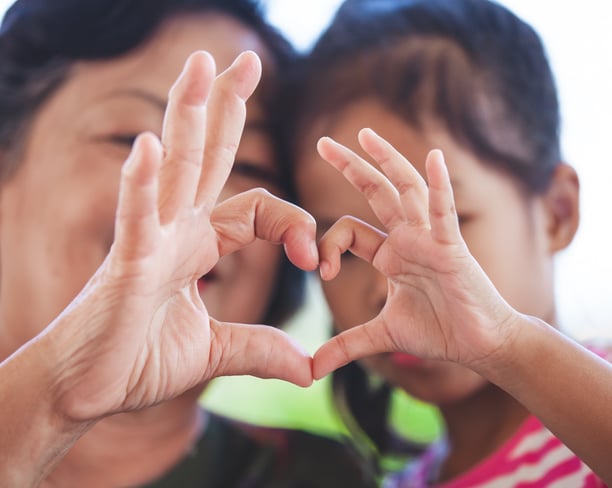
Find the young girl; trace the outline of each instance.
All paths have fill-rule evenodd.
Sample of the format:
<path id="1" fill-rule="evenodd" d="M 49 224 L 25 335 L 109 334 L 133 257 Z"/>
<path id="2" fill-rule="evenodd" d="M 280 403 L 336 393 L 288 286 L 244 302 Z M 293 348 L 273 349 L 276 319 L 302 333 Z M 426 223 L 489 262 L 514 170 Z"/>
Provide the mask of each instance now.
<path id="1" fill-rule="evenodd" d="M 610 474 L 606 458 L 612 437 L 609 425 L 598 433 L 597 423 L 605 417 L 612 396 L 609 365 L 535 318 L 557 327 L 554 293 L 553 257 L 570 243 L 578 226 L 578 180 L 573 169 L 560 161 L 558 104 L 553 78 L 538 34 L 508 10 L 487 0 L 435 0 L 386 2 L 347 0 L 314 48 L 288 93 L 299 93 L 292 144 L 297 156 L 296 179 L 301 203 L 316 219 L 321 233 L 328 231 L 320 244 L 323 287 L 338 335 L 315 354 L 314 374 L 317 378 L 356 358 L 369 373 L 441 409 L 447 434 L 401 473 L 386 480 L 386 487 L 445 486 L 603 486 L 601 480 L 547 428 L 551 428 L 600 473 Z M 367 382 L 343 368 L 337 372 L 355 419 L 367 428 L 382 425 L 368 413 L 377 411 L 354 390 Z M 580 383 L 601 395 L 593 399 L 588 419 L 581 416 Z M 431 148 L 444 150 L 454 193 L 454 201 L 440 153 Z M 574 381 L 573 389 L 564 393 L 565 377 Z M 566 356 L 570 371 L 560 369 Z M 419 173 L 429 179 L 427 188 Z"/>

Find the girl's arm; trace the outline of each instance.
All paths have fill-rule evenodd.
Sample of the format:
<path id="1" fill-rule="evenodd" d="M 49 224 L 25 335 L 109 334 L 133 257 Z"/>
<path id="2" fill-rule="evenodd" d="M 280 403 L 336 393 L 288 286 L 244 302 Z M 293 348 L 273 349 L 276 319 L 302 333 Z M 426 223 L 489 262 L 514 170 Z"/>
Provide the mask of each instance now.
<path id="1" fill-rule="evenodd" d="M 538 319 L 517 314 L 513 332 L 514 338 L 490 356 L 471 366 L 474 370 L 512 395 L 543 422 L 550 430 L 610 486 L 612 486 L 612 409 L 612 364 Z"/>
<path id="2" fill-rule="evenodd" d="M 541 321 L 518 313 L 502 297 L 468 250 L 461 236 L 450 181 L 441 152 L 432 150 L 426 162 L 427 184 L 411 164 L 388 143 L 367 128 L 359 133 L 360 144 L 380 167 L 382 172 L 345 147 L 327 138 L 320 140 L 318 149 L 322 157 L 339 170 L 367 199 L 372 209 L 385 228 L 381 231 L 351 217 L 340 219 L 320 241 L 322 279 L 332 279 L 339 271 L 341 254 L 347 250 L 369 262 L 388 279 L 388 298 L 379 315 L 370 321 L 342 332 L 323 345 L 314 355 L 314 377 L 319 378 L 348 362 L 369 355 L 389 351 L 401 351 L 423 358 L 452 361 L 473 369 L 517 398 L 606 482 L 612 486 L 612 414 L 612 366 Z"/>

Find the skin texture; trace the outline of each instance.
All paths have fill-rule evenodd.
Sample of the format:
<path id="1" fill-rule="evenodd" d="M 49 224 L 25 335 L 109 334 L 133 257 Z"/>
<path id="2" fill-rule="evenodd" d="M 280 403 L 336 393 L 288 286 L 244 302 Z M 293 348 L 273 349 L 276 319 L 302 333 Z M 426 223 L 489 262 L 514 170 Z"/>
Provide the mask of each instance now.
<path id="1" fill-rule="evenodd" d="M 20 170 L 14 178 L 3 185 L 1 195 L 2 283 L 12 283 L 2 288 L 0 316 L 3 357 L 36 334 L 71 301 L 106 256 L 113 240 L 114 222 L 120 171 L 136 135 L 147 130 L 160 136 L 169 88 L 179 74 L 188 55 L 198 49 L 207 49 L 214 58 L 219 72 L 227 68 L 241 51 L 249 49 L 262 53 L 267 64 L 266 52 L 257 37 L 236 21 L 216 13 L 168 22 L 154 39 L 134 53 L 108 62 L 78 64 L 70 78 L 38 113 L 30 130 Z M 224 259 L 199 286 L 213 315 L 227 321 L 257 322 L 263 314 L 273 285 L 281 249 L 268 243 L 259 242 Z M 260 185 L 279 195 L 280 188 L 250 169 L 254 166 L 263 175 L 274 176 L 277 171 L 268 134 L 264 130 L 265 119 L 260 95 L 256 95 L 248 104 L 246 129 L 238 150 L 236 166 L 221 194 L 221 199 Z M 217 41 L 228 34 L 236 41 L 223 43 Z"/>
<path id="2" fill-rule="evenodd" d="M 6 418 L 25 418 L 29 421 L 2 426 L 2 486 L 133 486 L 155 479 L 182 457 L 206 424 L 196 401 L 207 380 L 220 375 L 247 374 L 284 379 L 306 387 L 312 382 L 311 358 L 282 332 L 271 327 L 233 324 L 228 321 L 258 322 L 267 304 L 281 248 L 260 241 L 282 242 L 291 261 L 305 269 L 313 269 L 317 262 L 313 220 L 306 213 L 263 190 L 236 193 L 269 182 L 242 170 L 247 163 L 262 169 L 258 174 L 274 172 L 268 138 L 261 131 L 262 113 L 257 94 L 246 104 L 261 78 L 261 61 L 251 50 L 229 66 L 243 49 L 262 49 L 255 36 L 229 18 L 213 15 L 173 19 L 145 46 L 115 61 L 77 65 L 70 79 L 44 106 L 30 129 L 21 170 L 2 187 L 2 281 L 16 286 L 2 286 L 2 346 L 6 357 L 31 337 L 36 337 L 2 363 L 3 387 L 0 398 Z M 250 295 L 234 285 L 238 267 Z M 192 54 L 181 75 L 181 62 L 200 47 L 211 51 Z M 129 152 L 129 137 L 142 132 Z M 238 159 L 237 170 L 231 174 L 233 159 Z M 251 243 L 253 248 L 229 255 Z M 216 43 L 231 34 L 232 42 Z M 212 270 L 213 279 L 200 280 Z M 245 123 L 244 144 L 239 144 Z"/>
<path id="3" fill-rule="evenodd" d="M 514 411 L 520 418 L 523 407 L 534 414 L 609 485 L 612 478 L 608 457 L 612 428 L 608 412 L 612 394 L 612 365 L 565 336 L 543 321 L 515 310 L 504 300 L 468 249 L 460 225 L 458 197 L 456 205 L 447 166 L 440 150 L 428 151 L 424 166 L 426 183 L 415 167 L 391 145 L 370 129 L 359 130 L 359 145 L 366 159 L 330 138 L 321 138 L 318 143 L 319 155 L 341 173 L 363 197 L 381 225 L 381 230 L 353 217 L 342 218 L 329 229 L 320 241 L 320 269 L 323 280 L 332 280 L 340 272 L 340 255 L 347 250 L 369 263 L 388 280 L 388 298 L 379 313 L 370 320 L 347 329 L 323 345 L 314 355 L 314 376 L 318 378 L 342 364 L 386 351 L 397 351 L 428 360 L 442 359 L 466 366 L 499 387 L 497 398 L 480 417 L 471 409 L 486 406 L 486 395 L 473 395 L 442 408 L 455 454 L 446 459 L 439 473 L 440 481 L 464 472 L 509 434 L 490 420 L 495 417 L 510 432 Z M 566 245 L 571 239 L 577 227 L 577 179 L 570 167 L 560 165 L 546 196 L 548 241 L 551 252 Z M 465 444 L 470 435 L 486 446 Z M 463 433 L 460 420 L 468 427 Z M 588 391 L 588 403 L 583 401 Z"/>
<path id="4" fill-rule="evenodd" d="M 327 231 L 320 242 L 322 286 L 340 334 L 320 348 L 314 358 L 314 375 L 318 378 L 350 360 L 360 359 L 370 369 L 413 395 L 440 406 L 453 450 L 442 467 L 439 480 L 449 479 L 468 470 L 502 444 L 525 419 L 531 406 L 537 402 L 536 415 L 542 412 L 544 401 L 538 398 L 544 389 L 551 393 L 547 405 L 557 405 L 559 394 L 529 378 L 518 379 L 506 370 L 499 381 L 500 365 L 524 356 L 526 364 L 541 367 L 542 358 L 534 354 L 534 345 L 525 346 L 522 338 L 542 334 L 554 336 L 559 350 L 547 351 L 556 357 L 570 343 L 547 325 L 543 328 L 534 315 L 554 325 L 553 255 L 568 244 L 576 231 L 578 186 L 574 171 L 560 164 L 547 193 L 528 197 L 511 177 L 489 167 L 460 146 L 433 122 L 418 132 L 373 100 L 362 100 L 317 121 L 304 147 L 324 133 L 332 136 L 318 141 L 318 154 L 305 148 L 298 161 L 298 188 L 303 206 L 318 220 L 320 233 Z M 598 392 L 604 392 L 594 414 L 601 415 L 610 387 L 601 388 L 609 367 L 580 347 L 572 353 L 576 363 L 588 356 L 588 363 L 596 363 Z M 576 432 L 566 419 L 562 426 L 564 439 L 576 440 Z M 398 150 L 370 131 L 357 131 L 364 119 Z M 440 152 L 428 155 L 431 147 L 443 148 L 449 165 L 443 165 Z M 557 422 L 560 418 L 547 406 L 545 421 Z M 555 372 L 558 389 L 565 383 L 565 373 Z M 587 461 L 600 457 L 592 466 L 601 468 L 601 455 L 589 453 Z M 454 195 L 447 181 L 447 170 L 453 183 Z M 353 257 L 339 256 L 349 250 Z M 521 364 L 523 375 L 530 368 Z M 517 387 L 522 394 L 513 396 Z M 566 410 L 572 406 L 563 400 Z"/>
<path id="5" fill-rule="evenodd" d="M 215 67 L 206 53 L 194 54 L 171 94 L 161 141 L 151 133 L 139 137 L 127 162 L 115 176 L 121 180 L 118 209 L 107 245 L 84 288 L 78 294 L 44 331 L 0 364 L 0 402 L 4 418 L 28 419 L 1 426 L 0 485 L 35 486 L 45 478 L 44 486 L 124 486 L 142 483 L 162 472 L 187 450 L 202 424 L 192 395 L 210 378 L 223 374 L 251 374 L 278 377 L 306 386 L 312 381 L 311 359 L 277 329 L 217 322 L 200 300 L 201 280 L 221 257 L 259 238 L 283 243 L 294 264 L 313 270 L 317 261 L 312 220 L 301 211 L 260 191 L 252 191 L 216 205 L 225 185 L 244 120 L 245 100 L 255 88 L 261 67 L 251 52 L 213 82 Z M 612 428 L 604 422 L 612 396 L 609 365 L 558 334 L 553 328 L 512 308 L 495 289 L 461 237 L 446 168 L 438 151 L 429 155 L 425 167 L 429 188 L 402 158 L 369 131 L 360 135 L 362 148 L 387 172 L 387 180 L 328 139 L 319 143 L 319 152 L 365 195 L 383 231 L 373 229 L 354 219 L 341 219 L 321 241 L 321 275 L 331 280 L 339 270 L 339 254 L 347 249 L 372 264 L 385 277 L 390 293 L 381 313 L 324 345 L 314 357 L 314 375 L 318 378 L 347 361 L 382 352 L 400 351 L 431 360 L 449 360 L 466 366 L 500 386 L 537 415 L 608 480 L 612 479 L 607 458 Z M 542 201 L 551 253 L 571 240 L 577 219 L 571 197 L 577 193 L 573 172 L 562 168 L 548 202 Z M 586 390 L 590 392 L 589 415 L 574 407 Z M 158 404 L 178 395 L 178 399 L 136 414 L 108 415 Z M 46 476 L 80 436 L 82 440 L 50 477 Z M 19 331 L 10 333 L 7 340 L 18 344 Z M 130 455 L 146 451 L 146 462 Z M 141 444 L 121 442 L 137 437 Z M 25 338 L 37 332 L 26 327 Z"/>
<path id="6" fill-rule="evenodd" d="M 335 116 L 326 133 L 335 140 L 365 156 L 355 136 L 363 120 L 371 120 L 373 128 L 414 164 L 420 175 L 425 173 L 425 158 L 430 147 L 442 147 L 448 161 L 463 238 L 471 252 L 501 293 L 512 306 L 528 314 L 540 316 L 549 322 L 555 321 L 552 287 L 552 263 L 545 223 L 547 217 L 544 197 L 527 200 L 514 180 L 483 164 L 455 142 L 443 130 L 416 131 L 372 99 L 353 104 Z M 381 229 L 381 223 L 367 202 L 336 169 L 320 159 L 314 150 L 305 154 L 298 163 L 298 184 L 301 202 L 318 222 L 320 236 L 344 215 L 351 215 Z M 454 402 L 482 388 L 486 381 L 468 369 L 445 361 L 424 361 L 403 367 L 389 354 L 363 359 L 367 365 L 396 385 L 427 401 L 443 405 Z M 368 264 L 347 252 L 342 259 L 342 269 L 334 280 L 323 282 L 322 286 L 333 315 L 336 328 L 341 331 L 371 319 L 379 313 L 387 298 L 387 278 Z"/>

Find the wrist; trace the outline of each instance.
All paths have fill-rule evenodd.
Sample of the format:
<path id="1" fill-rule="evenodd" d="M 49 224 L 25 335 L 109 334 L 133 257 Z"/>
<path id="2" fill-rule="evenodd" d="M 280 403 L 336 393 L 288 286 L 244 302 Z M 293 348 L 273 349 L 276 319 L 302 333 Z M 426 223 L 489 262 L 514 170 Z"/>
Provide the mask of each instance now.
<path id="1" fill-rule="evenodd" d="M 90 424 L 73 421 L 63 412 L 57 395 L 60 382 L 58 374 L 64 365 L 63 356 L 56 354 L 51 330 L 38 336 L 23 346 L 0 366 L 0 375 L 2 379 L 0 390 L 0 409 L 4 421 L 0 427 L 0 437 L 2 441 L 0 448 L 0 465 L 4 466 L 0 476 L 0 486 L 37 486 L 87 428 Z"/>
<path id="2" fill-rule="evenodd" d="M 473 370 L 504 389 L 512 388 L 513 382 L 520 382 L 524 374 L 533 374 L 529 370 L 529 365 L 533 364 L 532 358 L 537 357 L 539 348 L 542 343 L 541 335 L 556 332 L 552 327 L 537 318 L 512 310 L 511 314 L 499 326 L 495 346 L 491 348 L 490 353 L 472 366 Z"/>
<path id="3" fill-rule="evenodd" d="M 112 408 L 117 402 L 113 403 L 112 393 L 124 391 L 121 387 L 115 387 L 117 359 L 116 344 L 111 340 L 112 336 L 112 326 L 117 324 L 117 317 L 112 315 L 113 305 L 120 295 L 114 287 L 109 287 L 99 275 L 95 275 L 82 291 L 54 322 L 47 329 L 48 348 L 52 351 L 50 368 L 54 368 L 52 391 L 56 412 L 69 423 L 81 428 L 87 428 L 102 418 L 115 412 Z"/>

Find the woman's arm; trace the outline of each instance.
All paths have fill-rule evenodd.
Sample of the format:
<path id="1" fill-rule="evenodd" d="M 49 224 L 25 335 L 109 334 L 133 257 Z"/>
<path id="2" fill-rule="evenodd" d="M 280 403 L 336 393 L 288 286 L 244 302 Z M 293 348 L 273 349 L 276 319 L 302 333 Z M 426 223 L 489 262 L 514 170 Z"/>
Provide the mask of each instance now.
<path id="1" fill-rule="evenodd" d="M 44 334 L 21 347 L 22 348 L 0 364 L 0 416 L 3 420 L 0 424 L 0 485 L 25 487 L 37 486 L 69 447 L 88 429 L 92 422 L 71 420 L 63 414 L 57 403 L 58 372 L 68 358 L 54 357 L 54 348 L 50 343 L 51 339 Z"/>
<path id="2" fill-rule="evenodd" d="M 312 382 L 311 357 L 280 330 L 265 326 L 220 323 L 209 316 L 197 290 L 197 280 L 211 269 L 221 257 L 259 238 L 283 244 L 290 259 L 303 269 L 314 269 L 318 261 L 314 220 L 303 211 L 261 190 L 253 190 L 215 204 L 232 167 L 234 155 L 226 148 L 237 148 L 245 118 L 245 103 L 259 81 L 261 66 L 255 53 L 243 53 L 231 67 L 216 77 L 213 58 L 201 51 L 190 56 L 184 70 L 170 92 L 161 141 L 149 133 L 138 137 L 122 171 L 114 242 L 104 262 L 72 303 L 39 335 L 0 365 L 0 486 L 35 487 L 82 434 L 98 420 L 112 414 L 145 408 L 175 397 L 218 375 L 245 374 L 284 379 L 306 387 Z"/>

